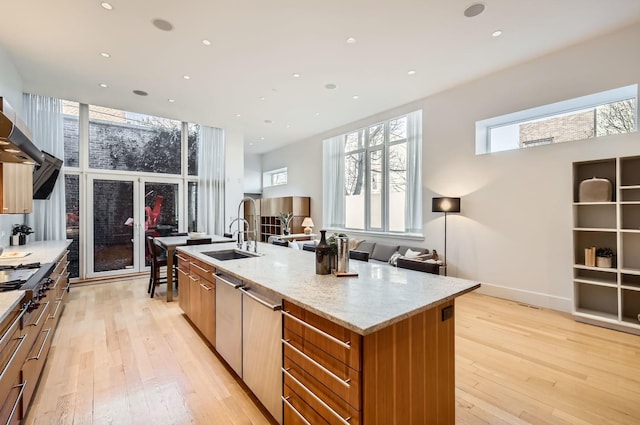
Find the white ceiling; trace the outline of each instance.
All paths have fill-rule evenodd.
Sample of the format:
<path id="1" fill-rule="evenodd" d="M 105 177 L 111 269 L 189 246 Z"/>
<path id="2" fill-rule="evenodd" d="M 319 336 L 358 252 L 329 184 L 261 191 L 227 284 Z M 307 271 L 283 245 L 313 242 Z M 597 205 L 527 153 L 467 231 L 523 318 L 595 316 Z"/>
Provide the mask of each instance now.
<path id="1" fill-rule="evenodd" d="M 0 43 L 10 54 L 23 79 L 24 91 L 232 129 L 244 133 L 245 151 L 259 154 L 406 103 L 640 20 L 640 0 L 486 0 L 484 13 L 471 19 L 462 14 L 474 1 L 448 0 L 325 0 L 319 3 L 307 0 L 179 0 L 112 0 L 113 11 L 103 9 L 98 0 L 29 1 L 1 1 Z M 160 31 L 150 22 L 158 17 L 173 23 L 174 31 Z M 135 89 L 149 92 L 147 98 L 132 94 Z M 490 34 L 501 29 L 504 35 L 494 38 Z M 330 83 L 338 85 L 334 91 L 323 87 Z M 345 42 L 350 36 L 358 40 L 353 45 Z M 101 52 L 111 53 L 110 59 L 100 57 Z M 201 44 L 204 38 L 211 40 L 211 46 Z"/>

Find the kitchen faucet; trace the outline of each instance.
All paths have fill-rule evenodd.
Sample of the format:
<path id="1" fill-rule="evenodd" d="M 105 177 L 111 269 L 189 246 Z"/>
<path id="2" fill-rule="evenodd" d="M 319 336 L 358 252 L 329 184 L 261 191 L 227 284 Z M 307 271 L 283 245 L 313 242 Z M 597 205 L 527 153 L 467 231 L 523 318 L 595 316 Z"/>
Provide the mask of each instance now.
<path id="1" fill-rule="evenodd" d="M 257 212 L 257 208 L 256 203 L 254 199 L 250 197 L 244 197 L 240 202 L 238 208 L 238 217 L 240 219 L 240 212 L 243 205 L 246 201 L 250 201 L 253 209 L 253 214 L 254 222 L 253 231 L 252 231 L 254 238 L 254 252 L 257 253 L 258 223 Z M 238 219 L 238 231 L 239 235 L 241 231 L 240 228 L 240 220 Z M 238 243 L 240 249 L 242 245 L 240 237 Z M 247 233 L 247 238 L 249 241 L 249 236 Z M 243 221 L 247 222 L 244 218 Z"/>
<path id="2" fill-rule="evenodd" d="M 247 220 L 243 218 L 239 217 L 238 217 L 234 219 L 233 219 L 229 225 L 229 233 L 232 233 L 232 238 L 236 232 L 238 236 L 237 243 L 238 248 L 241 248 L 243 240 L 242 241 L 244 231 L 240 231 L 239 229 L 236 231 L 232 231 L 232 226 L 237 220 L 240 224 L 240 220 L 241 221 L 245 223 L 248 229 L 249 225 L 249 224 Z"/>

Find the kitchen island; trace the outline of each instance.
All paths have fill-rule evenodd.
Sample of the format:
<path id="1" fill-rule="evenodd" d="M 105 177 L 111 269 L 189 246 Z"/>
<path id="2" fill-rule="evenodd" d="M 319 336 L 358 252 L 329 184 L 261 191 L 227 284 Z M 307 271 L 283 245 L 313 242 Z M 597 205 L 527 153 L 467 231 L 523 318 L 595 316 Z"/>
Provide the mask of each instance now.
<path id="1" fill-rule="evenodd" d="M 315 257 L 313 253 L 264 244 L 258 244 L 259 256 L 232 260 L 216 260 L 206 253 L 234 249 L 236 244 L 218 244 L 177 248 L 185 266 L 187 261 L 197 264 L 197 268 L 212 273 L 211 280 L 218 274 L 223 273 L 275 299 L 283 299 L 283 316 L 281 332 L 284 419 L 285 424 L 323 423 L 332 424 L 455 424 L 454 379 L 454 298 L 480 287 L 478 282 L 399 269 L 386 265 L 354 261 L 350 262 L 350 271 L 357 273 L 358 277 L 339 277 L 315 274 Z"/>

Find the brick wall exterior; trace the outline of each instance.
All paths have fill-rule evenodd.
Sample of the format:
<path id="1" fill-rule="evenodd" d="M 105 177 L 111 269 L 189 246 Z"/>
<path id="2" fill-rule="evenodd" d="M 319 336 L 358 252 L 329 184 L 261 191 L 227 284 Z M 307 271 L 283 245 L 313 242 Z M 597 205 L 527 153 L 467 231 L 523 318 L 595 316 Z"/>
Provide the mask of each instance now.
<path id="1" fill-rule="evenodd" d="M 557 143 L 576 140 L 581 140 L 594 137 L 595 116 L 593 111 L 587 111 L 578 113 L 520 125 L 520 147 L 526 146 L 528 143 L 540 140 L 552 139 L 552 143 Z"/>

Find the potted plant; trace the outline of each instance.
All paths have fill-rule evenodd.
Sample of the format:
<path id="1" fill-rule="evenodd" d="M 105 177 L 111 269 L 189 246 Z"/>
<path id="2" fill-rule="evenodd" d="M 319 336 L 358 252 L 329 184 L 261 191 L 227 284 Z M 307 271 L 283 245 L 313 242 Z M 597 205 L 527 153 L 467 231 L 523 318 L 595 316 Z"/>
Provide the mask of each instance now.
<path id="1" fill-rule="evenodd" d="M 23 224 L 14 224 L 12 227 L 11 245 L 26 245 L 27 235 L 34 233 L 30 226 Z"/>
<path id="2" fill-rule="evenodd" d="M 612 259 L 614 254 L 612 249 L 604 247 L 605 248 L 596 248 L 596 267 L 608 268 L 612 268 Z"/>
<path id="3" fill-rule="evenodd" d="M 347 235 L 343 233 L 333 233 L 328 239 L 327 237 L 327 242 L 329 245 L 331 249 L 331 269 L 333 269 L 337 268 L 337 256 L 338 252 L 336 238 L 341 237 L 346 237 Z"/>
<path id="4" fill-rule="evenodd" d="M 285 236 L 290 234 L 290 223 L 293 217 L 293 214 L 289 212 L 283 212 L 279 213 L 279 218 L 282 225 L 282 232 Z"/>

